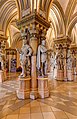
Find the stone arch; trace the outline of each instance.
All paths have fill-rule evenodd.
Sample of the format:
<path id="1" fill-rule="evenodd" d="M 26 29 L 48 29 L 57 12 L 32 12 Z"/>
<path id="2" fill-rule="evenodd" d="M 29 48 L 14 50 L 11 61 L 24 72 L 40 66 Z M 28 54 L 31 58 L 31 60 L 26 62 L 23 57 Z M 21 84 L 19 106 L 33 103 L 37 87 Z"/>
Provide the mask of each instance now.
<path id="1" fill-rule="evenodd" d="M 60 4 L 57 2 L 55 5 L 56 0 L 52 3 L 52 6 L 50 10 L 49 19 L 51 22 L 54 28 L 55 32 L 56 36 L 55 34 L 56 37 L 61 34 L 65 35 L 65 24 L 64 13 L 62 9 Z"/>
<path id="2" fill-rule="evenodd" d="M 20 0 L 6 0 L 8 1 L 2 0 L 1 4 L 0 5 L 0 11 L 1 15 L 0 13 L 0 19 L 1 29 L 4 33 L 4 35 L 6 35 L 6 31 L 9 24 L 12 20 L 17 20 L 21 18 L 21 5 Z"/>
<path id="3" fill-rule="evenodd" d="M 71 32 L 73 28 L 77 22 L 77 12 L 76 12 L 71 19 L 67 30 L 66 34 L 70 36 L 71 34 Z"/>
<path id="4" fill-rule="evenodd" d="M 18 19 L 22 18 L 21 17 L 21 7 L 20 0 L 15 0 L 17 8 L 18 14 Z"/>
<path id="5" fill-rule="evenodd" d="M 66 27 L 68 27 L 70 22 L 71 17 L 73 14 L 75 8 L 77 4 L 77 0 L 69 0 L 69 2 L 67 6 L 66 13 L 65 11 L 66 23 Z"/>

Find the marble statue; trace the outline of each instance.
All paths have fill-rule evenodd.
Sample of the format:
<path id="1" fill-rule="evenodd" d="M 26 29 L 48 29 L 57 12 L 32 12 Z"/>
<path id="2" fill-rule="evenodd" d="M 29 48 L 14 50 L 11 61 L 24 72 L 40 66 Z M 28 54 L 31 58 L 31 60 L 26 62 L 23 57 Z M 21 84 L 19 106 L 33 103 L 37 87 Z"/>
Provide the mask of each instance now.
<path id="1" fill-rule="evenodd" d="M 56 63 L 56 58 L 54 54 L 55 53 L 52 53 L 50 58 L 50 62 L 51 70 L 54 70 Z"/>
<path id="2" fill-rule="evenodd" d="M 63 51 L 61 51 L 57 54 L 56 59 L 57 66 L 59 70 L 63 70 L 64 68 L 64 56 L 62 52 Z"/>
<path id="3" fill-rule="evenodd" d="M 52 53 L 50 59 L 50 66 L 54 69 L 56 62 L 54 61 L 56 61 L 54 53 Z"/>
<path id="4" fill-rule="evenodd" d="M 72 60 L 72 56 L 70 50 L 68 50 L 67 57 L 67 68 L 68 70 L 72 69 L 72 62 L 73 64 Z"/>
<path id="5" fill-rule="evenodd" d="M 55 79 L 57 75 L 56 76 L 57 69 L 56 56 L 57 55 L 53 52 L 51 53 L 50 62 L 50 72 L 53 79 Z"/>
<path id="6" fill-rule="evenodd" d="M 4 53 L 3 55 L 1 48 L 0 50 L 0 70 L 4 70 L 4 63 L 3 59 Z"/>
<path id="7" fill-rule="evenodd" d="M 26 39 L 25 39 L 22 47 L 21 50 L 17 50 L 19 49 L 16 50 L 20 53 L 20 63 L 22 68 L 22 72 L 19 77 L 22 78 L 26 77 L 27 75 L 27 69 L 29 64 L 30 66 L 30 58 L 32 54 L 32 47 L 31 49 L 30 44 L 29 46 Z"/>
<path id="8" fill-rule="evenodd" d="M 37 68 L 39 73 L 38 74 L 38 75 L 43 77 L 47 75 L 47 51 L 45 39 L 44 41 L 43 39 L 41 45 L 38 46 L 37 59 Z"/>

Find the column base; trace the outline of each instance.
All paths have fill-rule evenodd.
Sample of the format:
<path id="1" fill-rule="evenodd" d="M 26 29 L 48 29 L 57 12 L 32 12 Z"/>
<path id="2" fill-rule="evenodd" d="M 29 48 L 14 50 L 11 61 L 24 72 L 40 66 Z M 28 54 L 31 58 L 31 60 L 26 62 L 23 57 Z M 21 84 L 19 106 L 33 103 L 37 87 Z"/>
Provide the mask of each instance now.
<path id="1" fill-rule="evenodd" d="M 62 70 L 58 70 L 57 75 L 57 80 L 62 81 L 64 80 L 64 71 Z"/>
<path id="2" fill-rule="evenodd" d="M 27 92 L 28 91 L 23 91 L 17 90 L 17 93 L 16 91 L 18 99 L 29 99 L 30 97 L 30 92 L 29 91 Z"/>
<path id="3" fill-rule="evenodd" d="M 53 74 L 53 72 L 49 72 L 51 73 L 48 73 L 48 80 L 50 80 L 54 79 Z"/>
<path id="4" fill-rule="evenodd" d="M 64 78 L 64 81 L 68 81 L 68 78 Z"/>
<path id="5" fill-rule="evenodd" d="M 37 89 L 35 91 L 31 91 L 30 94 L 30 99 L 33 99 L 34 100 L 38 98 Z"/>
<path id="6" fill-rule="evenodd" d="M 3 82 L 5 78 L 4 71 L 0 70 L 0 83 L 2 83 Z"/>
<path id="7" fill-rule="evenodd" d="M 15 92 L 17 93 L 17 97 L 20 99 L 26 99 L 30 98 L 30 82 L 31 78 L 18 78 L 19 82 L 19 89 Z"/>
<path id="8" fill-rule="evenodd" d="M 7 78 L 6 77 L 6 70 L 4 70 L 4 80 L 5 82 Z"/>
<path id="9" fill-rule="evenodd" d="M 68 81 L 73 81 L 74 79 L 73 71 L 72 70 L 68 70 L 67 73 Z"/>
<path id="10" fill-rule="evenodd" d="M 38 97 L 41 98 L 45 98 L 49 97 L 49 93 L 48 84 L 48 78 L 38 78 Z"/>

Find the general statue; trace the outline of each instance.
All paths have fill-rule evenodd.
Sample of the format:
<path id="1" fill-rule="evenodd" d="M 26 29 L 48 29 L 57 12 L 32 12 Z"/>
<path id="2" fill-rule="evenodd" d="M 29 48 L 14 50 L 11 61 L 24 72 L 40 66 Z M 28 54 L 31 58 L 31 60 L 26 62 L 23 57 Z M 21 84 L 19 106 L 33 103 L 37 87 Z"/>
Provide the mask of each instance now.
<path id="1" fill-rule="evenodd" d="M 70 70 L 72 69 L 73 65 L 73 58 L 70 50 L 68 50 L 67 57 L 67 69 Z"/>
<path id="2" fill-rule="evenodd" d="M 17 49 L 18 53 L 19 51 L 20 57 L 20 62 L 22 70 L 22 72 L 19 77 L 22 78 L 23 78 L 27 76 L 27 69 L 29 65 L 30 67 L 30 58 L 32 54 L 32 48 L 30 46 L 29 44 L 28 46 L 27 39 L 24 39 L 24 42 L 22 47 L 21 50 Z"/>
<path id="3" fill-rule="evenodd" d="M 37 67 L 39 76 L 43 76 L 43 77 L 47 75 L 47 54 L 46 41 L 44 40 L 42 40 L 41 45 L 38 46 L 37 59 Z"/>
<path id="4" fill-rule="evenodd" d="M 64 70 L 64 56 L 61 50 L 57 55 L 56 58 L 56 62 L 59 70 Z"/>
<path id="5" fill-rule="evenodd" d="M 0 70 L 3 70 L 4 68 L 4 59 L 3 61 L 4 53 L 3 55 L 1 48 L 0 51 Z"/>

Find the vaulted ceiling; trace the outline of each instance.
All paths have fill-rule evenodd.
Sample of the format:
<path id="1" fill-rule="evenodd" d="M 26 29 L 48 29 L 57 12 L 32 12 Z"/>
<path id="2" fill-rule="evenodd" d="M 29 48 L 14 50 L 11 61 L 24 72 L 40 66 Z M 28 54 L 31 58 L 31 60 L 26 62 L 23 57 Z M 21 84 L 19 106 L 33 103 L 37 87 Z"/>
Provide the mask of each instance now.
<path id="1" fill-rule="evenodd" d="M 51 27 L 49 29 L 47 37 L 47 41 L 50 46 L 51 47 L 53 43 L 51 42 L 53 42 L 53 38 L 54 38 L 60 35 L 70 35 L 72 38 L 72 42 L 75 42 L 77 45 L 77 34 L 76 36 L 77 30 L 77 0 L 42 0 L 38 0 L 37 4 L 38 5 L 34 7 L 37 7 L 38 11 L 39 11 L 40 6 L 46 14 L 46 19 L 48 16 L 48 20 L 52 21 L 51 22 Z M 11 46 L 15 42 L 20 38 L 20 34 L 18 28 L 17 30 L 16 21 L 22 17 L 23 10 L 27 8 L 26 7 L 30 7 L 32 10 L 33 6 L 32 0 L 0 0 L 0 34 L 7 35 L 9 39 L 10 36 L 11 42 L 10 40 L 11 44 Z M 28 1 L 28 5 L 26 6 L 26 4 Z M 36 0 L 34 0 L 35 3 Z M 53 1 L 53 3 L 51 2 Z"/>
<path id="2" fill-rule="evenodd" d="M 47 41 L 51 48 L 52 44 L 53 46 L 53 38 L 60 36 L 62 36 L 67 35 L 72 37 L 72 42 L 75 42 L 77 45 L 77 36 L 76 38 L 77 34 L 76 36 L 77 32 L 77 28 L 76 30 L 77 26 L 77 0 L 54 0 L 51 7 L 49 15 L 49 19 L 51 22 L 51 28 L 49 29 L 52 29 L 48 31 L 47 39 L 48 39 Z M 51 38 L 52 40 L 50 40 Z M 52 37 L 49 37 L 50 36 Z"/>

